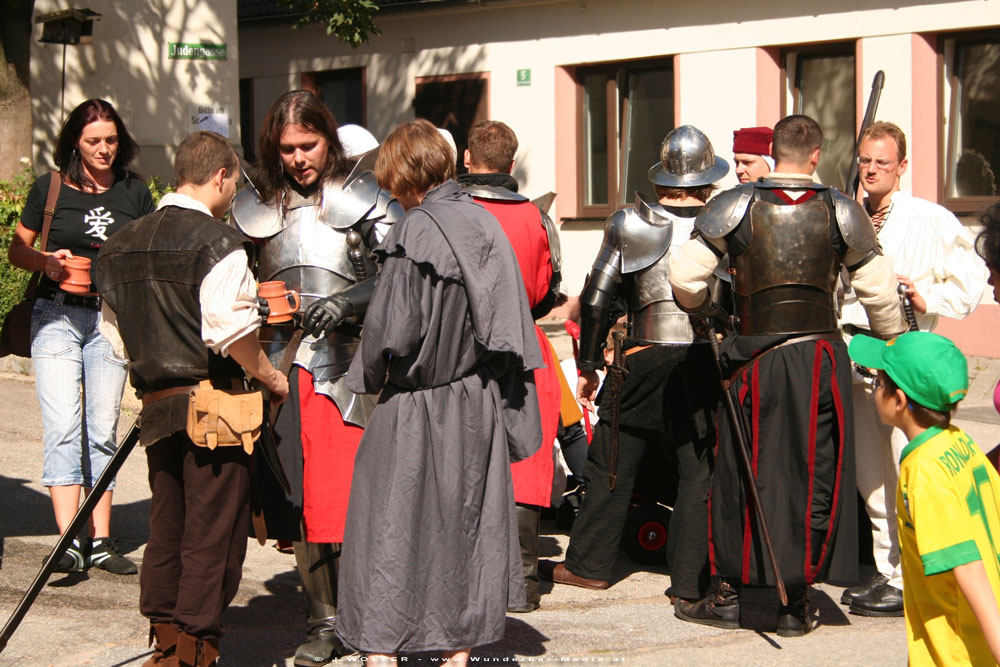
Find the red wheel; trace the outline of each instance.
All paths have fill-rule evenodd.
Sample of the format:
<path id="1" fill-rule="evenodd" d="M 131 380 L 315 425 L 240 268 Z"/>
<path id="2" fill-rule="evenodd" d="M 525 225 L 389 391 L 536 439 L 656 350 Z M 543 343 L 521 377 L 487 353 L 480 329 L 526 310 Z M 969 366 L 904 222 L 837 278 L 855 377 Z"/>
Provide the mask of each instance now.
<path id="1" fill-rule="evenodd" d="M 639 545 L 644 549 L 648 551 L 655 551 L 664 547 L 666 543 L 666 526 L 657 521 L 648 521 L 639 528 L 638 535 Z"/>
<path id="2" fill-rule="evenodd" d="M 661 565 L 666 562 L 666 545 L 671 509 L 653 502 L 630 508 L 623 533 L 622 545 L 629 557 L 640 564 L 651 565 L 656 564 Z"/>

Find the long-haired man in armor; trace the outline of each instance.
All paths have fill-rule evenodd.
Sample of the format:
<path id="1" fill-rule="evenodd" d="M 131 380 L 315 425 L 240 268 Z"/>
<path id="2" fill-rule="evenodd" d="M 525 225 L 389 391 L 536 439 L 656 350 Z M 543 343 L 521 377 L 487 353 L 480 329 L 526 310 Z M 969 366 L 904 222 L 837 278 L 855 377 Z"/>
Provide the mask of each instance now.
<path id="1" fill-rule="evenodd" d="M 713 192 L 714 184 L 729 172 L 728 162 L 716 156 L 708 138 L 698 129 L 688 124 L 672 130 L 662 142 L 661 161 L 652 166 L 648 176 L 655 185 L 659 202 L 647 202 L 638 195 L 634 208 L 615 212 L 606 223 L 604 241 L 581 297 L 581 349 L 577 364 L 581 371 L 577 394 L 582 403 L 594 401 L 598 383 L 597 370 L 605 365 L 603 347 L 609 331 L 624 309 L 628 316 L 627 335 L 621 346 L 622 365 L 627 373 L 618 393 L 607 379 L 600 396 L 598 421 L 585 468 L 587 492 L 572 529 L 566 560 L 549 571 L 554 582 L 596 589 L 608 588 L 636 478 L 648 449 L 665 445 L 677 463 L 678 482 L 677 497 L 668 533 L 667 552 L 671 565 L 671 588 L 667 593 L 674 599 L 697 600 L 708 592 L 707 493 L 711 478 L 710 449 L 714 442 L 713 415 L 718 395 L 709 345 L 697 339 L 686 314 L 677 307 L 668 280 L 668 258 L 690 237 L 695 217 Z M 614 411 L 618 411 L 618 433 L 613 432 Z"/>
<path id="2" fill-rule="evenodd" d="M 746 502 L 734 428 L 742 428 L 773 547 L 790 600 L 778 610 L 777 631 L 780 636 L 802 636 L 816 625 L 807 597 L 809 584 L 827 579 L 854 580 L 857 574 L 856 503 L 850 361 L 839 331 L 835 303 L 837 282 L 843 265 L 877 335 L 896 335 L 905 329 L 891 267 L 882 254 L 871 221 L 859 204 L 832 188 L 813 183 L 812 175 L 819 161 L 822 132 L 815 120 L 798 114 L 781 120 L 773 130 L 774 170 L 766 179 L 740 185 L 717 196 L 697 216 L 695 235 L 670 258 L 670 280 L 677 302 L 697 323 L 715 320 L 708 280 L 728 252 L 736 302 L 737 332 L 721 344 L 722 368 L 741 423 L 720 417 L 714 477 L 709 499 L 711 572 L 719 577 L 712 593 L 696 603 L 678 603 L 674 613 L 684 620 L 726 628 L 739 628 L 739 585 L 775 585 L 775 580 L 753 511 Z"/>
<path id="3" fill-rule="evenodd" d="M 296 650 L 295 665 L 323 665 L 345 652 L 335 634 L 339 556 L 355 455 L 372 403 L 346 389 L 342 381 L 358 345 L 361 321 L 374 287 L 375 268 L 368 251 L 376 242 L 377 225 L 390 221 L 398 205 L 378 187 L 364 157 L 356 162 L 346 160 L 333 116 L 317 96 L 302 90 L 289 92 L 276 101 L 263 122 L 253 185 L 239 194 L 233 208 L 233 222 L 257 243 L 257 274 L 260 281 L 280 280 L 300 295 L 303 316 L 287 324 L 262 327 L 261 344 L 276 367 L 289 374 L 290 398 L 276 417 L 273 430 L 281 465 L 291 491 L 287 494 L 261 464 L 259 482 L 269 537 L 292 541 L 307 605 L 308 620 L 307 641 Z"/>

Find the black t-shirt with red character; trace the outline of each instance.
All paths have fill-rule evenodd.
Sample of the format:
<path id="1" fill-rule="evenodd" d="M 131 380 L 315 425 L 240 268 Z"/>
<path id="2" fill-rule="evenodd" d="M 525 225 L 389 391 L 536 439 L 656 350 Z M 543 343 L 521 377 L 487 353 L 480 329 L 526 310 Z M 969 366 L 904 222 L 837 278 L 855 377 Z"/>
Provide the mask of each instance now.
<path id="1" fill-rule="evenodd" d="M 60 188 L 50 229 L 47 251 L 51 252 L 60 249 L 69 249 L 73 254 L 95 260 L 103 243 L 128 222 L 154 211 L 155 207 L 148 187 L 139 178 L 129 177 L 115 182 L 107 191 L 100 193 L 85 193 L 64 184 Z M 24 227 L 41 235 L 45 204 L 52 175 L 48 173 L 38 178 L 29 192 L 20 220 Z M 43 275 L 42 283 L 56 284 Z"/>

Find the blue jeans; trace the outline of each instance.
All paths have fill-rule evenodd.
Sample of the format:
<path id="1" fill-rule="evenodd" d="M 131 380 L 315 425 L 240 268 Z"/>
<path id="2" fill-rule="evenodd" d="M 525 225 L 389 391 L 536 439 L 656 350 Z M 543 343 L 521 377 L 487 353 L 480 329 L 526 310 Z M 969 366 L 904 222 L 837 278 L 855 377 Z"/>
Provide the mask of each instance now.
<path id="1" fill-rule="evenodd" d="M 111 346 L 97 331 L 101 313 L 97 310 L 63 304 L 61 292 L 51 300 L 40 298 L 35 301 L 31 323 L 32 353 L 37 393 L 42 413 L 44 454 L 42 484 L 47 487 L 54 486 L 79 485 L 89 488 L 104 469 L 117 447 L 115 436 L 126 375 L 126 360 L 117 358 Z M 84 415 L 88 442 L 83 442 L 83 419 Z M 86 405 L 84 414 L 80 407 L 84 400 Z"/>

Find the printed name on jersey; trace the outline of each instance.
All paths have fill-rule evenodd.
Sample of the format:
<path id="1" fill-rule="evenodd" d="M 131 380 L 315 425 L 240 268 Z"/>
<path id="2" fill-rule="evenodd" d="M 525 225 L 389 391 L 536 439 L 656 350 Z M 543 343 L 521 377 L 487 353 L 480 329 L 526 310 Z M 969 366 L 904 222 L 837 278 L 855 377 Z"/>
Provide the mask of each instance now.
<path id="1" fill-rule="evenodd" d="M 956 438 L 958 442 L 950 447 L 939 457 L 939 461 L 945 466 L 952 476 L 958 474 L 964 467 L 978 449 L 974 442 L 965 434 Z"/>

